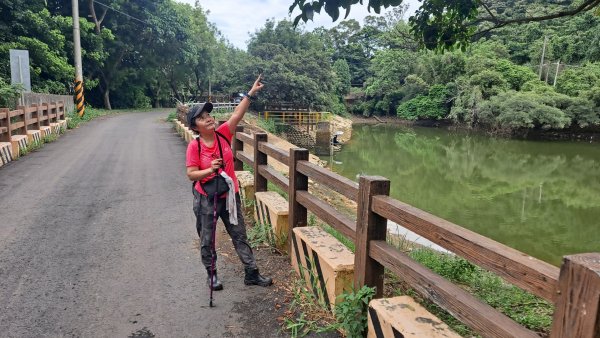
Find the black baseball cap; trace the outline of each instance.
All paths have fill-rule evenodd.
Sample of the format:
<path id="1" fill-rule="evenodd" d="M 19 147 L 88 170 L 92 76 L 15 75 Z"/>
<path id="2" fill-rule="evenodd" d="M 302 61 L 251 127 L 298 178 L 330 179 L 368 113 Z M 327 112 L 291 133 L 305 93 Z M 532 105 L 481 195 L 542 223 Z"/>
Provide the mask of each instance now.
<path id="1" fill-rule="evenodd" d="M 194 121 L 197 117 L 201 115 L 201 113 L 205 111 L 205 112 L 209 113 L 213 110 L 213 106 L 211 102 L 207 102 L 205 103 L 197 104 L 191 107 L 188 112 L 187 115 L 187 120 L 189 128 L 194 130 L 196 129 Z"/>

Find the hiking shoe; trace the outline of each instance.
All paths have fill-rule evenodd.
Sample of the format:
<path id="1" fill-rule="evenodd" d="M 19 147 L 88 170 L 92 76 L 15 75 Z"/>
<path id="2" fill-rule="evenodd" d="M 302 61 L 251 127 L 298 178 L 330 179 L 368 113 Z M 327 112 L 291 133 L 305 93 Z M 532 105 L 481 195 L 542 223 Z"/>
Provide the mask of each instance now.
<path id="1" fill-rule="evenodd" d="M 213 291 L 218 291 L 223 290 L 223 286 L 220 280 L 218 280 L 217 276 L 217 272 L 218 271 L 214 270 L 213 279 Z M 210 288 L 211 283 L 210 282 L 210 276 L 211 276 L 210 272 L 210 268 L 208 268 L 207 271 L 207 277 L 206 282 L 208 287 Z"/>
<path id="2" fill-rule="evenodd" d="M 265 277 L 260 275 L 258 268 L 245 268 L 245 273 L 244 284 L 247 285 L 257 285 L 265 287 L 272 285 L 273 282 L 271 278 Z"/>

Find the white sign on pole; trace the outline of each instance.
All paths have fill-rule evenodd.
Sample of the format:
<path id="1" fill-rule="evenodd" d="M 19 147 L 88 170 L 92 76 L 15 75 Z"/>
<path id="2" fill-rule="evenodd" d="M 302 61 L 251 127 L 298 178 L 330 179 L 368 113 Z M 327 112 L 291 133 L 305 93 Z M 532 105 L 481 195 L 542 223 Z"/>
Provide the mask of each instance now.
<path id="1" fill-rule="evenodd" d="M 29 63 L 29 55 L 28 50 L 21 50 L 9 49 L 10 56 L 11 76 L 11 84 L 20 84 L 24 87 L 24 92 L 31 92 L 30 70 Z"/>

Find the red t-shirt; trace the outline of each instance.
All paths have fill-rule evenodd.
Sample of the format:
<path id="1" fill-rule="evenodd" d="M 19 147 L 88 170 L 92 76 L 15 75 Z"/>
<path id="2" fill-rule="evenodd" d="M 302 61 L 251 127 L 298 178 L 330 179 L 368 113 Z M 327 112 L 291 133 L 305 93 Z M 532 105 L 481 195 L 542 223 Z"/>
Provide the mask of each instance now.
<path id="1" fill-rule="evenodd" d="M 232 135 L 230 131 L 228 122 L 225 122 L 216 129 L 220 133 L 227 139 L 227 141 L 222 137 L 216 134 L 214 135 L 215 139 L 212 147 L 208 147 L 200 138 L 201 150 L 201 159 L 198 155 L 198 141 L 195 139 L 189 142 L 186 154 L 186 166 L 191 167 L 195 166 L 202 170 L 211 167 L 211 161 L 221 157 L 219 150 L 219 140 L 220 142 L 223 155 L 224 170 L 227 175 L 232 178 L 236 193 L 239 192 L 239 188 L 237 178 L 235 175 L 234 166 L 234 159 L 232 150 L 230 144 L 232 139 Z M 206 195 L 199 183 L 196 183 L 195 187 L 201 194 Z M 216 174 L 212 174 L 200 181 L 202 184 L 213 178 Z"/>

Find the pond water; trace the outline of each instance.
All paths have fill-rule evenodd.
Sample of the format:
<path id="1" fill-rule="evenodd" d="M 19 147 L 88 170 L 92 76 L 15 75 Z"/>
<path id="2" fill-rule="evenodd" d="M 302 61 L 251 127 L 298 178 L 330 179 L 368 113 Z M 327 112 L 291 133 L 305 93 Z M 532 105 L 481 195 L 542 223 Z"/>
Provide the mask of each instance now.
<path id="1" fill-rule="evenodd" d="M 358 125 L 353 128 L 352 137 L 333 158 L 333 170 L 356 181 L 359 174 L 383 176 L 391 180 L 391 196 L 454 223 L 557 266 L 564 255 L 586 252 L 600 252 L 600 145 L 578 142 L 553 142 L 498 139 L 442 129 L 410 127 Z"/>

